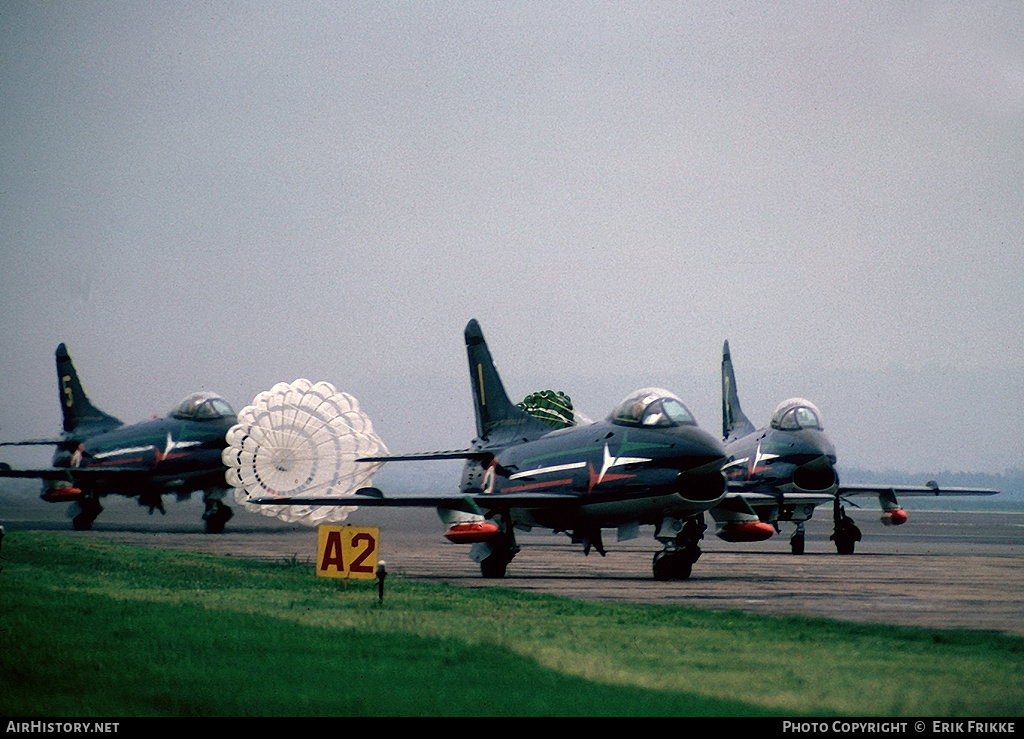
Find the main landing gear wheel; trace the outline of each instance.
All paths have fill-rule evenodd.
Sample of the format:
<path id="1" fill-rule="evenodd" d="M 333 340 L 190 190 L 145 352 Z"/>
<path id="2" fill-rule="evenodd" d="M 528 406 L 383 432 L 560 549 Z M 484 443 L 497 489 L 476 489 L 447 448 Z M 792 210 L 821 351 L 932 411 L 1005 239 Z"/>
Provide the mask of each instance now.
<path id="1" fill-rule="evenodd" d="M 835 544 L 838 554 L 849 555 L 854 553 L 855 543 L 861 540 L 862 536 L 860 530 L 855 524 L 852 518 L 846 515 L 844 507 L 836 506 L 834 517 L 835 529 L 830 538 Z"/>
<path id="2" fill-rule="evenodd" d="M 84 495 L 76 501 L 80 512 L 73 517 L 73 528 L 77 531 L 90 531 L 93 523 L 102 510 L 98 498 L 91 495 Z"/>
<path id="3" fill-rule="evenodd" d="M 504 578 L 509 564 L 521 548 L 516 544 L 511 524 L 498 517 L 493 520 L 502 528 L 502 533 L 497 537 L 489 542 L 490 553 L 479 561 L 482 577 L 487 578 Z"/>
<path id="4" fill-rule="evenodd" d="M 669 541 L 664 550 L 655 554 L 653 561 L 653 570 L 654 578 L 660 581 L 689 579 L 693 564 L 698 560 L 702 553 L 699 547 L 699 543 L 707 527 L 703 520 L 694 518 L 686 521 L 673 542 Z"/>
<path id="5" fill-rule="evenodd" d="M 231 509 L 220 501 L 215 499 L 210 499 L 206 501 L 206 510 L 203 515 L 206 533 L 211 534 L 217 534 L 222 533 L 228 520 L 234 515 Z"/>
<path id="6" fill-rule="evenodd" d="M 859 530 L 855 526 L 851 527 L 857 534 L 852 534 L 849 530 L 837 532 L 830 537 L 835 543 L 838 554 L 845 555 L 850 555 L 854 553 L 856 541 L 860 540 Z"/>
<path id="7" fill-rule="evenodd" d="M 492 579 L 499 578 L 505 578 L 507 567 L 514 555 L 507 552 L 501 551 L 493 554 L 480 561 L 481 577 Z"/>
<path id="8" fill-rule="evenodd" d="M 654 554 L 653 565 L 654 580 L 663 581 L 689 579 L 694 561 L 691 553 L 680 550 L 664 550 Z"/>

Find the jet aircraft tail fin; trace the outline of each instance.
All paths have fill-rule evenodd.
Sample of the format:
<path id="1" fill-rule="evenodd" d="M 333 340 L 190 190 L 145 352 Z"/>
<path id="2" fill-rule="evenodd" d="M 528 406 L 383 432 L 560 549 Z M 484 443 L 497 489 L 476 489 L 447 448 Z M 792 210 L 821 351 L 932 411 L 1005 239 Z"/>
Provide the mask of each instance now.
<path id="1" fill-rule="evenodd" d="M 478 440 L 499 444 L 514 439 L 533 439 L 551 431 L 551 427 L 533 417 L 510 401 L 495 367 L 478 322 L 473 318 L 466 326 L 465 335 L 473 393 Z"/>
<path id="2" fill-rule="evenodd" d="M 100 432 L 113 429 L 123 425 L 122 421 L 96 408 L 90 401 L 83 389 L 79 377 L 64 343 L 57 347 L 55 354 L 64 432 L 69 434 L 86 429 L 90 432 Z"/>
<path id="3" fill-rule="evenodd" d="M 722 403 L 723 439 L 743 436 L 755 431 L 755 427 L 743 413 L 740 406 L 728 341 L 726 340 L 723 347 L 722 370 Z"/>

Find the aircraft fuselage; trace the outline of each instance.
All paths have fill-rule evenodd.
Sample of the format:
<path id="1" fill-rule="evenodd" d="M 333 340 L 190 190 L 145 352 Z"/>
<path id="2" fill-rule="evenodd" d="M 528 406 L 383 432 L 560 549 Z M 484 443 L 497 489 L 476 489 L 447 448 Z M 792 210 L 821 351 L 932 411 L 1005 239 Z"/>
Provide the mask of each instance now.
<path id="1" fill-rule="evenodd" d="M 766 428 L 725 443 L 726 459 L 723 469 L 731 489 L 746 492 L 796 493 L 801 492 L 835 492 L 839 483 L 834 468 L 836 457 L 834 446 L 822 430 L 813 428 L 790 430 Z"/>
<path id="2" fill-rule="evenodd" d="M 54 456 L 54 466 L 88 470 L 88 478 L 78 477 L 79 485 L 98 495 L 115 494 L 134 496 L 144 492 L 170 493 L 182 495 L 209 488 L 225 488 L 224 465 L 221 459 L 221 453 L 226 444 L 224 435 L 236 419 L 227 418 L 198 421 L 167 417 L 120 428 L 83 439 L 75 450 L 59 450 Z M 117 475 L 103 476 L 103 469 L 118 469 Z M 125 470 L 138 470 L 139 475 L 125 474 Z"/>
<path id="3" fill-rule="evenodd" d="M 573 495 L 585 501 L 564 510 L 550 506 L 520 510 L 519 519 L 526 513 L 533 523 L 561 530 L 584 524 L 612 527 L 631 522 L 658 524 L 665 517 L 685 518 L 704 512 L 722 498 L 726 489 L 721 469 L 724 457 L 721 443 L 705 431 L 694 426 L 653 429 L 620 426 L 606 421 L 552 432 L 537 439 L 514 445 L 497 452 L 489 464 L 470 461 L 466 468 L 461 489 L 463 493 L 494 497 L 497 508 L 503 496 L 522 496 L 537 492 Z"/>

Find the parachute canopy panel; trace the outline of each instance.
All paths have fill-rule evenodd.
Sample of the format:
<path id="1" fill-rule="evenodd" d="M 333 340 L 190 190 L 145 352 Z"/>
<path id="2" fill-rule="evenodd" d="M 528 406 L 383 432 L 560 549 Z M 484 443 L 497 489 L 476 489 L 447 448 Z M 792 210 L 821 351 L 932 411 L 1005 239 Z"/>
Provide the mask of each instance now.
<path id="1" fill-rule="evenodd" d="M 516 405 L 530 415 L 555 429 L 562 429 L 576 425 L 577 421 L 571 399 L 564 392 L 551 390 L 542 390 L 529 395 Z"/>
<path id="2" fill-rule="evenodd" d="M 313 526 L 344 521 L 355 508 L 347 506 L 289 506 L 257 505 L 249 501 L 259 498 L 292 497 L 345 497 L 370 484 L 372 475 L 383 463 L 355 462 L 360 457 L 387 455 L 387 448 L 373 430 L 371 421 L 359 408 L 357 400 L 326 382 L 313 383 L 300 378 L 290 384 L 280 382 L 269 391 L 260 394 L 238 416 L 238 423 L 226 434 L 227 446 L 222 455 L 228 484 L 234 488 L 236 500 L 248 509 L 285 520 Z"/>

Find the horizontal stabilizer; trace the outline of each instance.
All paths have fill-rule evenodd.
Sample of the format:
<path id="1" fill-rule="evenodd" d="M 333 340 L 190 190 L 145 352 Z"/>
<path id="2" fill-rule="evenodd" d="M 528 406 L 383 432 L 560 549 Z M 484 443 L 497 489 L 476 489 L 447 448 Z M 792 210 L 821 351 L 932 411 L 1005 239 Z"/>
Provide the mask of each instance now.
<path id="1" fill-rule="evenodd" d="M 44 439 L 28 440 L 5 442 L 0 442 L 0 446 L 25 446 L 40 445 L 59 446 L 69 444 L 77 445 L 78 442 L 62 438 L 60 439 Z"/>
<path id="2" fill-rule="evenodd" d="M 16 469 L 12 469 L 5 463 L 0 466 L 0 477 L 7 478 L 28 478 L 72 481 L 67 468 Z"/>
<path id="3" fill-rule="evenodd" d="M 0 463 L 0 477 L 11 478 L 29 478 L 53 480 L 62 480 L 70 482 L 78 480 L 90 480 L 114 477 L 133 477 L 147 478 L 152 471 L 140 468 L 120 467 L 88 467 L 84 468 L 70 467 L 55 467 L 28 469 L 12 469 Z"/>

